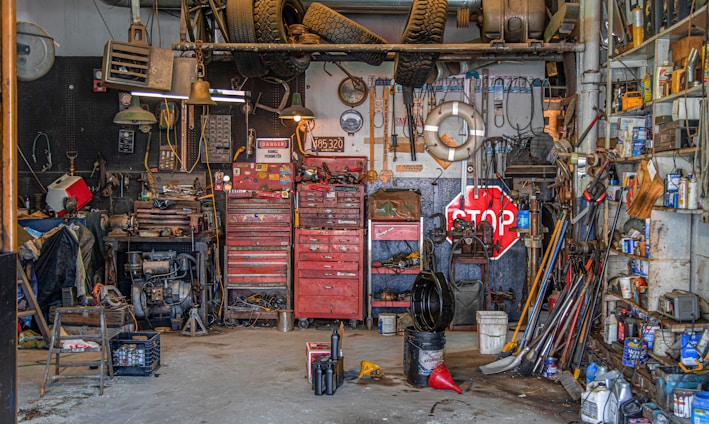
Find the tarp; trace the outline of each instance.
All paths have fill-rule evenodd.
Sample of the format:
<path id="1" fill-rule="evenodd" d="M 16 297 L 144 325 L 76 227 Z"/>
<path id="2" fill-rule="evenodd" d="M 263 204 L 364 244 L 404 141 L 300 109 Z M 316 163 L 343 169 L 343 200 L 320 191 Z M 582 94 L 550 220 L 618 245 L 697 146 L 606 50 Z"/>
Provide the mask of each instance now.
<path id="1" fill-rule="evenodd" d="M 41 253 L 35 265 L 35 272 L 38 284 L 37 300 L 43 313 L 47 315 L 51 305 L 62 305 L 62 288 L 76 287 L 77 265 L 77 257 L 79 253 L 79 241 L 68 227 L 64 226 L 49 238 L 42 247 Z"/>

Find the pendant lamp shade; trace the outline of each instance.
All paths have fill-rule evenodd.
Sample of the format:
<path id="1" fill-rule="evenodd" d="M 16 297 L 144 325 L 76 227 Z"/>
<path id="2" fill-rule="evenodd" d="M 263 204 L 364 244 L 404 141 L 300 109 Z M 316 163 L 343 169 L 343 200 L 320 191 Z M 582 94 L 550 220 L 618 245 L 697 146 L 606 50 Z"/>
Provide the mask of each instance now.
<path id="1" fill-rule="evenodd" d="M 154 114 L 147 110 L 143 109 L 140 105 L 140 98 L 137 96 L 131 96 L 130 106 L 126 109 L 117 113 L 114 117 L 113 123 L 127 125 L 133 125 L 154 124 L 158 122 Z"/>

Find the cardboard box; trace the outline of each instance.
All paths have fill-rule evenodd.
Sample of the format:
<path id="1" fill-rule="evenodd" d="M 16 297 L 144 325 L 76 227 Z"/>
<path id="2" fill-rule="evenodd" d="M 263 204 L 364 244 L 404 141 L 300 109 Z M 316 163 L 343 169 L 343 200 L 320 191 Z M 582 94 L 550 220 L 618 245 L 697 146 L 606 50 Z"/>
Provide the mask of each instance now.
<path id="1" fill-rule="evenodd" d="M 685 66 L 684 62 L 687 58 L 692 48 L 697 49 L 698 53 L 701 53 L 704 40 L 704 36 L 687 36 L 671 44 L 672 60 L 675 66 Z"/>
<path id="2" fill-rule="evenodd" d="M 325 356 L 329 356 L 331 352 L 331 342 L 306 342 L 306 372 L 307 378 L 309 383 L 312 383 L 312 363 L 319 357 Z"/>

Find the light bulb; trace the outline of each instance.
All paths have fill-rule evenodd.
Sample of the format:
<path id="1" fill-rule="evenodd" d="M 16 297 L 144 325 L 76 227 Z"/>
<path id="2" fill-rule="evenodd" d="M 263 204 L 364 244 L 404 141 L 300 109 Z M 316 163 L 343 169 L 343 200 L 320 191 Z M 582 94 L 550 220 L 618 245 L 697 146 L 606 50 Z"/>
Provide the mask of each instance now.
<path id="1" fill-rule="evenodd" d="M 295 122 L 299 122 L 301 120 L 301 116 L 299 115 L 295 115 L 293 118 L 293 119 Z"/>
<path id="2" fill-rule="evenodd" d="M 231 179 L 229 175 L 225 175 L 223 178 L 224 183 L 225 182 L 229 182 Z"/>

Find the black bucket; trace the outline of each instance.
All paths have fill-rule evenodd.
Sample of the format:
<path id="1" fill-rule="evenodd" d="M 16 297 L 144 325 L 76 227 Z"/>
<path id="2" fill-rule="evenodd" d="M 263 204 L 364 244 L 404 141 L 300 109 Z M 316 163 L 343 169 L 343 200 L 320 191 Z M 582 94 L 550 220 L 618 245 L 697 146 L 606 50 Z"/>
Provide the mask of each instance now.
<path id="1" fill-rule="evenodd" d="M 407 381 L 410 385 L 421 387 L 428 385 L 428 378 L 432 371 L 444 362 L 445 330 L 434 332 L 420 332 L 415 330 L 414 327 L 407 327 L 404 338 L 404 355 L 403 360 L 404 372 L 407 377 Z"/>

